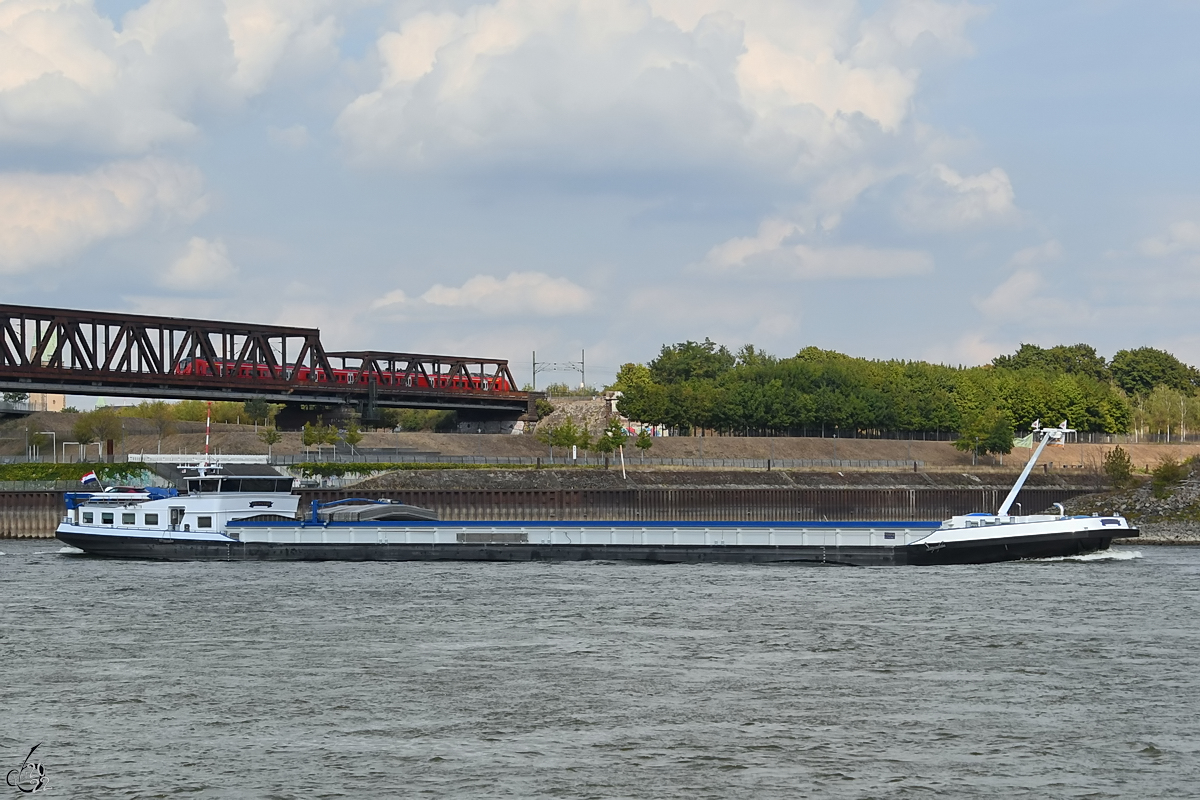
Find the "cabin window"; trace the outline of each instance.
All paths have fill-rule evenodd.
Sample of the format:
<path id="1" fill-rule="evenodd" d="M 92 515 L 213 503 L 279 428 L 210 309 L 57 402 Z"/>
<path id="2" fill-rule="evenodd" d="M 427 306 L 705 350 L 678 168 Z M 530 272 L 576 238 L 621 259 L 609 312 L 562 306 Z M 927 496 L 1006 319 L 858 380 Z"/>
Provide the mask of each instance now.
<path id="1" fill-rule="evenodd" d="M 133 513 L 122 513 L 122 525 L 136 525 L 136 515 Z"/>
<path id="2" fill-rule="evenodd" d="M 82 516 L 84 524 L 92 524 L 94 520 L 94 516 L 93 512 L 83 512 Z"/>
<path id="3" fill-rule="evenodd" d="M 197 528 L 200 529 L 208 528 L 212 528 L 212 516 L 197 516 Z"/>
<path id="4" fill-rule="evenodd" d="M 146 513 L 144 520 L 146 526 L 158 526 L 158 513 Z"/>
<path id="5" fill-rule="evenodd" d="M 101 517 L 101 523 L 107 525 L 112 525 L 114 522 L 114 514 L 110 512 L 102 512 Z"/>

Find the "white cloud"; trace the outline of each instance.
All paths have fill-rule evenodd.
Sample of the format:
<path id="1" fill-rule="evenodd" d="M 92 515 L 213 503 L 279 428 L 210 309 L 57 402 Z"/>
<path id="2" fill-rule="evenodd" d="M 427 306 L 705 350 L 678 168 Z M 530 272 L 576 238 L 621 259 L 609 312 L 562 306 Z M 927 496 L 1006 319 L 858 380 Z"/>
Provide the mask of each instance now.
<path id="1" fill-rule="evenodd" d="M 13 274 L 24 272 L 39 264 L 56 262 L 77 254 L 98 241 L 131 234 L 157 218 L 191 220 L 204 211 L 203 179 L 199 171 L 191 166 L 163 159 L 150 158 L 137 161 L 117 162 L 85 174 L 0 173 L 0 273 Z"/>
<path id="2" fill-rule="evenodd" d="M 467 308 L 488 314 L 500 315 L 520 312 L 549 316 L 565 315 L 585 310 L 591 304 L 591 296 L 586 290 L 564 278 L 557 278 L 536 272 L 514 272 L 502 279 L 487 275 L 478 275 L 468 280 L 459 288 L 434 285 L 419 298 L 429 305 Z"/>
<path id="3" fill-rule="evenodd" d="M 1045 323 L 1054 320 L 1061 320 L 1063 308 L 1061 299 L 1047 292 L 1047 281 L 1037 266 L 1059 260 L 1064 252 L 1057 240 L 1050 241 L 1018 251 L 1009 259 L 1008 266 L 1014 268 L 1010 276 L 997 286 L 985 297 L 975 300 L 974 304 L 987 319 L 1002 323 L 1035 320 Z M 1084 297 L 1076 297 L 1072 305 L 1071 319 L 1077 322 L 1093 315 Z"/>
<path id="4" fill-rule="evenodd" d="M 975 303 L 979 310 L 989 317 L 1023 317 L 1034 304 L 1040 303 L 1039 293 L 1045 284 L 1041 274 L 1031 269 L 1019 269 L 1003 282 L 994 288 L 990 294 Z"/>
<path id="5" fill-rule="evenodd" d="M 157 281 L 162 286 L 173 289 L 217 291 L 230 288 L 226 283 L 236 276 L 237 270 L 230 260 L 227 248 L 222 239 L 209 240 L 199 237 L 191 237 L 183 253 Z"/>
<path id="6" fill-rule="evenodd" d="M 371 305 L 371 309 L 377 309 L 391 307 L 401 307 L 409 302 L 406 293 L 402 290 L 397 289 L 389 292 L 374 301 Z"/>
<path id="7" fill-rule="evenodd" d="M 585 170 L 618 163 L 624 169 L 703 163 L 720 158 L 769 164 L 772 169 L 810 169 L 830 147 L 858 149 L 864 136 L 861 125 L 893 133 L 906 123 L 922 57 L 929 50 L 964 51 L 963 28 L 977 10 L 962 3 L 896 2 L 868 17 L 854 0 L 686 0 L 612 0 L 602 3 L 573 0 L 499 0 L 457 12 L 410 13 L 376 43 L 383 70 L 378 86 L 358 97 L 341 115 L 338 128 L 352 155 L 362 162 L 425 166 L 467 155 L 487 161 L 560 159 Z"/>
<path id="8" fill-rule="evenodd" d="M 1192 221 L 1185 220 L 1176 222 L 1168 226 L 1167 231 L 1159 236 L 1146 238 L 1139 244 L 1139 249 L 1142 254 L 1153 257 L 1163 257 L 1186 252 L 1192 252 L 1200 250 L 1200 224 Z"/>
<path id="9" fill-rule="evenodd" d="M 752 237 L 738 237 L 727 241 L 712 248 L 705 258 L 706 264 L 719 270 L 741 266 L 755 258 L 777 252 L 786 240 L 800 232 L 799 224 L 778 218 L 770 218 L 760 223 L 757 235 Z"/>
<path id="10" fill-rule="evenodd" d="M 1013 255 L 1008 263 L 1013 266 L 1028 266 L 1057 260 L 1062 257 L 1063 251 L 1061 244 L 1055 240 L 1050 240 L 1045 243 L 1020 250 Z"/>
<path id="11" fill-rule="evenodd" d="M 799 279 L 852 279 L 881 278 L 922 275 L 932 272 L 934 264 L 931 255 L 922 251 L 888 248 L 874 248 L 856 245 L 820 247 L 798 245 L 778 251 L 771 259 L 771 271 L 781 276 Z"/>
<path id="12" fill-rule="evenodd" d="M 934 265 L 932 257 L 924 251 L 890 248 L 876 248 L 858 245 L 816 246 L 792 241 L 804 233 L 798 224 L 774 217 L 761 223 L 757 236 L 731 239 L 711 249 L 700 266 L 713 273 L 736 273 L 744 275 L 799 280 L 834 279 L 864 279 L 922 275 L 932 272 Z"/>
<path id="13" fill-rule="evenodd" d="M 997 167 L 981 174 L 964 176 L 943 164 L 934 164 L 918 181 L 916 187 L 908 193 L 900 210 L 900 216 L 915 227 L 938 230 L 952 230 L 980 224 L 994 224 L 1012 219 L 1016 215 L 1015 195 L 1010 179 L 1004 170 Z"/>
<path id="14" fill-rule="evenodd" d="M 294 69 L 306 63 L 331 60 L 336 27 L 317 0 L 229 0 L 225 4 L 170 0 L 152 0 L 125 15 L 120 31 L 87 0 L 7 0 L 0 8 L 0 141 L 43 147 L 61 145 L 105 152 L 139 153 L 156 144 L 188 138 L 197 131 L 192 116 L 197 105 L 230 106 L 263 91 L 282 64 Z"/>
<path id="15" fill-rule="evenodd" d="M 280 128 L 273 126 L 268 127 L 267 132 L 271 141 L 292 150 L 302 150 L 313 142 L 306 126 L 301 124 L 297 124 L 284 128 Z"/>
<path id="16" fill-rule="evenodd" d="M 987 364 L 998 355 L 1015 349 L 1016 345 L 1000 344 L 989 340 L 985 335 L 978 332 L 967 332 L 954 341 L 940 342 L 927 349 L 923 355 L 925 359 L 935 363 L 973 365 Z"/>
<path id="17" fill-rule="evenodd" d="M 312 64 L 331 63 L 336 57 L 336 42 L 340 29 L 332 13 L 335 3 L 317 0 L 226 0 L 224 19 L 233 48 L 236 65 L 230 84 L 247 96 L 261 93 L 278 70 Z"/>

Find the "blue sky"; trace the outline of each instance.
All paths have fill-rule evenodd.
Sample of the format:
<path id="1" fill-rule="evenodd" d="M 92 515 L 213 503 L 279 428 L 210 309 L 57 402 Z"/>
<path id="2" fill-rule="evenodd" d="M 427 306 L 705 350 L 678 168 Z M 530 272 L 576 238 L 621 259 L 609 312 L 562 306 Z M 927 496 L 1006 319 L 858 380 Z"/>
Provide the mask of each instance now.
<path id="1" fill-rule="evenodd" d="M 1093 343 L 1106 356 L 1123 347 L 1158 346 L 1200 364 L 1193 308 L 1200 295 L 1200 160 L 1196 159 L 1198 2 L 872 2 L 740 0 L 500 0 L 494 3 L 273 0 L 106 2 L 7 0 L 0 4 L 0 302 L 318 326 L 331 349 L 368 348 L 509 358 L 519 381 L 529 380 L 529 357 L 562 362 L 587 349 L 590 382 L 605 382 L 624 361 L 647 361 L 667 342 L 709 337 L 734 347 L 750 342 L 782 356 L 812 344 L 863 356 L 980 364 L 1023 343 Z"/>

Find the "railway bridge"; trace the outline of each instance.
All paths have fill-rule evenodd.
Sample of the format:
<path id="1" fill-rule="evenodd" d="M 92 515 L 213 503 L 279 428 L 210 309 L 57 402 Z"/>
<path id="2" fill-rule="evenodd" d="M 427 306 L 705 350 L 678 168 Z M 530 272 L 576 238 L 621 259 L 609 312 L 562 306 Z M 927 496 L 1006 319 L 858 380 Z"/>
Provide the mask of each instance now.
<path id="1" fill-rule="evenodd" d="M 242 401 L 257 399 L 286 404 L 284 420 L 300 420 L 316 412 L 352 408 L 370 422 L 383 407 L 456 411 L 461 422 L 514 421 L 532 412 L 535 394 L 518 391 L 505 359 L 372 351 L 325 351 L 317 329 L 9 305 L 0 305 L 0 391 L 155 398 Z"/>

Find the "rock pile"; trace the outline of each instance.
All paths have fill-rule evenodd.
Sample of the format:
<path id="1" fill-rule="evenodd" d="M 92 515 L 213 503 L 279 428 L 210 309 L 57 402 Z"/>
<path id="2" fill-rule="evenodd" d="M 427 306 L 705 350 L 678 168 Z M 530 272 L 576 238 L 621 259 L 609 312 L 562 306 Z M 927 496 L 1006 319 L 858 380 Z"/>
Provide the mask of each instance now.
<path id="1" fill-rule="evenodd" d="M 1150 480 L 1135 487 L 1119 491 L 1077 497 L 1064 504 L 1068 514 L 1120 514 L 1139 526 L 1141 537 L 1137 540 L 1126 540 L 1130 543 L 1161 544 L 1200 544 L 1200 476 L 1192 470 L 1183 481 L 1167 488 L 1164 497 L 1155 497 Z"/>

